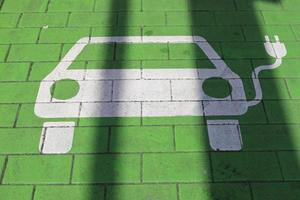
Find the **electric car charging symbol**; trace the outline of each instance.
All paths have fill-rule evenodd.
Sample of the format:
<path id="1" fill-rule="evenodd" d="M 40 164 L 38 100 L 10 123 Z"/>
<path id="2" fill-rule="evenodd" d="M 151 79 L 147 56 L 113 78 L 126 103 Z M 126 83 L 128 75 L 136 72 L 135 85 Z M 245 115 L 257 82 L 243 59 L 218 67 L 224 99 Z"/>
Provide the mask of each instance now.
<path id="1" fill-rule="evenodd" d="M 273 69 L 281 65 L 282 59 L 287 53 L 284 44 L 280 42 L 278 36 L 275 37 L 276 42 L 272 43 L 267 36 L 264 45 L 268 54 L 276 60 L 274 64 L 259 66 L 252 72 L 252 78 L 256 94 L 255 100 L 247 101 L 242 81 L 240 77 L 230 69 L 213 48 L 203 37 L 197 36 L 130 36 L 128 37 L 85 37 L 80 39 L 68 52 L 50 74 L 45 77 L 41 82 L 34 110 L 36 115 L 43 118 L 79 118 L 102 117 L 159 117 L 182 116 L 239 116 L 245 114 L 250 106 L 258 104 L 262 99 L 262 93 L 258 75 L 263 70 Z M 189 43 L 196 44 L 206 55 L 216 68 L 213 69 L 180 69 L 176 68 L 158 69 L 68 69 L 76 58 L 88 44 L 104 44 L 106 43 L 137 43 L 141 44 L 152 43 Z M 59 122 L 44 122 L 39 148 L 41 152 L 45 154 L 66 153 L 71 150 L 75 125 L 75 121 L 61 121 Z M 243 145 L 238 120 L 207 120 L 207 124 L 210 144 L 213 150 L 224 151 L 240 151 Z M 214 77 L 220 77 L 228 82 L 232 88 L 230 96 L 222 98 L 215 98 L 205 94 L 202 87 L 203 81 Z M 51 92 L 51 87 L 59 80 L 75 80 L 79 85 L 79 92 L 73 97 L 65 100 L 54 98 Z"/>

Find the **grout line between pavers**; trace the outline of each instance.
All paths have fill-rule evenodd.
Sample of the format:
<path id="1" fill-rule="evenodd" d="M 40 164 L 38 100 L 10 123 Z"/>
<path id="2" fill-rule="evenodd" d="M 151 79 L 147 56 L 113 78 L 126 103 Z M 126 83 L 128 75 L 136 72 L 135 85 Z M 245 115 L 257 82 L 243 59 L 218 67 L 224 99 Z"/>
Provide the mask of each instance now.
<path id="1" fill-rule="evenodd" d="M 104 200 L 107 200 L 107 191 L 108 189 L 106 184 L 102 186 L 104 186 L 104 192 L 103 196 Z"/>
<path id="2" fill-rule="evenodd" d="M 70 174 L 69 184 L 72 184 L 73 175 L 74 167 L 75 158 L 75 154 L 73 154 L 72 157 L 71 167 Z"/>
<path id="3" fill-rule="evenodd" d="M 213 151 L 209 151 L 208 154 L 209 164 L 210 168 L 209 171 L 210 169 L 211 178 L 212 182 L 215 182 L 214 173 L 213 167 L 212 156 L 211 154 L 216 151 L 211 152 Z"/>
<path id="4" fill-rule="evenodd" d="M 287 90 L 289 97 L 289 99 L 293 99 L 293 96 L 291 94 L 290 89 L 287 82 L 286 78 L 283 79 L 283 80 L 285 84 L 285 86 Z"/>
<path id="5" fill-rule="evenodd" d="M 61 43 L 60 47 L 59 58 L 57 59 L 61 60 L 63 57 L 64 56 L 63 53 L 64 46 L 67 45 L 65 43 Z M 67 52 L 66 51 L 66 53 L 67 53 Z"/>
<path id="6" fill-rule="evenodd" d="M 251 200 L 254 200 L 254 196 L 253 189 L 251 183 L 252 182 L 247 182 L 250 192 L 250 196 Z"/>
<path id="7" fill-rule="evenodd" d="M 268 116 L 266 107 L 263 99 L 262 98 L 261 103 L 263 110 L 266 120 L 266 123 L 269 124 L 270 124 L 269 116 Z"/>
<path id="8" fill-rule="evenodd" d="M 144 161 L 144 155 L 142 152 L 140 155 L 140 182 L 143 183 L 144 176 L 143 175 Z"/>
<path id="9" fill-rule="evenodd" d="M 18 106 L 15 118 L 14 123 L 12 128 L 14 128 L 18 125 L 17 124 L 19 118 L 21 107 L 22 104 L 20 103 L 19 102 Z"/>
<path id="10" fill-rule="evenodd" d="M 26 77 L 26 81 L 24 82 L 30 82 L 30 80 L 29 80 L 31 75 L 33 63 L 34 62 L 30 62 L 27 75 Z M 1 80 L 0 82 L 1 84 Z"/>
<path id="11" fill-rule="evenodd" d="M 20 14 L 17 21 L 15 28 L 19 28 L 19 25 L 23 16 L 23 13 L 20 13 Z"/>
<path id="12" fill-rule="evenodd" d="M 4 4 L 4 1 L 6 0 L 2 0 L 0 3 L 0 11 L 1 11 Z"/>
<path id="13" fill-rule="evenodd" d="M 71 12 L 68 12 L 66 22 L 64 27 L 61 28 L 64 28 L 69 27 L 69 23 L 71 15 Z"/>
<path id="14" fill-rule="evenodd" d="M 12 44 L 9 44 L 6 54 L 4 59 L 4 63 L 8 63 L 7 62 L 12 46 Z"/>
<path id="15" fill-rule="evenodd" d="M 293 24 L 289 24 L 291 31 L 292 32 L 294 37 L 296 41 L 299 41 L 299 39 L 298 39 L 296 31 L 295 32 Z"/>
<path id="16" fill-rule="evenodd" d="M 276 157 L 277 163 L 279 166 L 281 177 L 284 183 L 285 180 L 283 172 L 282 165 L 280 161 L 279 154 L 278 156 L 278 151 L 275 151 L 275 155 Z"/>
<path id="17" fill-rule="evenodd" d="M 141 4 L 140 11 L 141 12 L 143 12 L 143 0 L 140 0 L 140 6 Z"/>
<path id="18" fill-rule="evenodd" d="M 175 125 L 172 125 L 172 129 L 173 141 L 173 148 L 175 149 L 173 149 L 176 153 L 176 138 Z"/>
<path id="19" fill-rule="evenodd" d="M 34 200 L 35 198 L 36 189 L 36 185 L 34 185 L 33 188 L 32 193 L 32 195 L 31 198 L 32 196 L 31 200 Z"/>
<path id="20" fill-rule="evenodd" d="M 110 151 L 111 147 L 109 146 L 111 146 L 111 142 L 112 128 L 110 125 L 108 128 L 108 132 L 107 147 L 107 151 L 106 149 L 107 152 L 105 153 L 112 153 Z"/>
<path id="21" fill-rule="evenodd" d="M 49 7 L 51 0 L 48 0 L 45 10 L 45 13 L 48 13 Z"/>
<path id="22" fill-rule="evenodd" d="M 0 179 L 0 185 L 3 185 L 3 181 L 7 166 L 8 162 L 8 155 L 6 155 L 3 167 Z"/>
<path id="23" fill-rule="evenodd" d="M 39 30 L 38 36 L 35 44 L 39 44 L 39 41 L 42 33 L 43 27 L 40 27 Z"/>
<path id="24" fill-rule="evenodd" d="M 176 183 L 176 192 L 177 200 L 180 200 L 180 192 L 179 183 Z"/>
<path id="25" fill-rule="evenodd" d="M 96 10 L 96 2 L 98 1 L 94 0 L 93 4 L 93 8 L 92 11 L 95 12 Z"/>

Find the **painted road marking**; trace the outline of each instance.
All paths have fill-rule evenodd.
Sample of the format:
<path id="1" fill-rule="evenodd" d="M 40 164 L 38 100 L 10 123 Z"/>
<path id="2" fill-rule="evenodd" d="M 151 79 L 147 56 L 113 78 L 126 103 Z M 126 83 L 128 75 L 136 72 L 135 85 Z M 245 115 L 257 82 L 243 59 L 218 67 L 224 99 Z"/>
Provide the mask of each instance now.
<path id="1" fill-rule="evenodd" d="M 61 61 L 49 75 L 41 82 L 35 106 L 35 112 L 39 117 L 48 118 L 113 117 L 142 117 L 165 116 L 233 116 L 246 114 L 249 106 L 257 105 L 262 98 L 262 93 L 258 77 L 260 71 L 268 69 L 273 69 L 281 65 L 282 59 L 286 54 L 286 50 L 284 44 L 279 42 L 277 37 L 275 44 L 268 41 L 264 44 L 268 54 L 277 59 L 273 65 L 267 65 L 256 68 L 252 75 L 256 91 L 256 99 L 247 102 L 242 81 L 239 76 L 230 69 L 213 48 L 203 37 L 197 36 L 146 36 L 142 37 L 136 36 L 132 37 L 86 37 L 79 40 L 69 51 Z M 84 48 L 89 44 L 102 44 L 105 43 L 194 43 L 203 51 L 215 67 L 214 69 L 146 69 L 140 70 L 132 69 L 72 70 L 68 68 Z M 240 132 L 233 129 L 231 125 L 221 123 L 217 126 L 208 123 L 208 132 L 212 131 L 210 138 L 217 138 L 212 140 L 213 148 L 226 151 L 226 150 L 239 151 L 242 147 L 242 142 L 238 143 L 236 138 L 240 137 Z M 215 77 L 219 77 L 228 81 L 231 86 L 232 90 L 229 96 L 222 98 L 215 98 L 205 94 L 202 87 L 203 81 Z M 53 97 L 50 91 L 53 84 L 57 81 L 65 79 L 69 79 L 77 81 L 80 87 L 79 92 L 73 97 L 66 100 L 57 99 Z M 46 151 L 41 150 L 44 153 L 65 153 L 65 148 L 56 147 Z M 51 127 L 51 135 L 56 136 L 63 130 Z M 63 146 L 71 147 L 70 140 L 67 136 L 65 142 L 69 144 L 60 144 Z M 229 135 L 232 140 L 226 140 L 222 139 L 229 132 L 234 135 Z M 52 144 L 53 138 L 49 139 L 50 143 L 45 136 L 45 144 Z M 62 137 L 60 143 L 63 143 L 64 137 Z M 67 132 L 72 131 L 69 128 Z M 220 136 L 216 136 L 219 132 Z M 214 148 L 221 146 L 222 148 Z"/>

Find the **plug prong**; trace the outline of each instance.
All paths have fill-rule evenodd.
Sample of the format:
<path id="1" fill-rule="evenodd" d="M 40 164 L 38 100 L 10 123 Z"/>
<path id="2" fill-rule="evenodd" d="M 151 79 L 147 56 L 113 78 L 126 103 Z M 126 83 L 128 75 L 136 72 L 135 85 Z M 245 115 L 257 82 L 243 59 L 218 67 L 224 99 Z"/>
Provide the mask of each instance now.
<path id="1" fill-rule="evenodd" d="M 265 35 L 265 40 L 266 42 L 270 42 L 270 40 L 269 36 Z"/>
<path id="2" fill-rule="evenodd" d="M 275 37 L 275 41 L 278 42 L 280 42 L 279 36 L 277 35 L 273 36 Z"/>

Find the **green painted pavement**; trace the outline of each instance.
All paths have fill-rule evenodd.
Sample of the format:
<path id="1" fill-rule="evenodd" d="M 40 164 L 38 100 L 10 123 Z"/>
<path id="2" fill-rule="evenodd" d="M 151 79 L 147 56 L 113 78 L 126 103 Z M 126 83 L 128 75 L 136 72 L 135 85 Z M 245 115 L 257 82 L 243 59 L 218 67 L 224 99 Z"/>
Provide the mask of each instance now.
<path id="1" fill-rule="evenodd" d="M 165 0 L 158 1 L 148 0 L 49 0 L 25 0 L 21 2 L 10 0 L 0 0 L 0 199 L 32 200 L 49 199 L 100 199 L 111 200 L 136 199 L 140 200 L 159 199 L 182 200 L 199 199 L 209 200 L 218 199 L 263 200 L 300 199 L 300 131 L 300 89 L 300 32 L 299 19 L 300 3 L 296 0 Z M 254 88 L 250 78 L 252 70 L 256 67 L 265 64 L 271 64 L 275 61 L 266 54 L 263 44 L 265 35 L 270 35 L 272 41 L 276 33 L 287 47 L 288 53 L 280 67 L 274 70 L 262 72 L 259 77 L 262 85 L 263 101 L 241 116 L 205 117 L 201 116 L 185 117 L 164 117 L 49 119 L 40 118 L 34 114 L 34 106 L 40 83 L 54 68 L 76 41 L 85 36 L 116 36 L 199 35 L 205 37 L 226 62 L 230 68 L 242 78 L 247 99 L 252 100 L 255 96 Z M 108 44 L 106 45 L 88 45 L 71 66 L 71 69 L 115 69 L 210 68 L 214 67 L 201 50 L 190 44 Z M 38 149 L 43 123 L 48 121 L 75 121 L 76 125 L 72 150 L 66 155 L 42 155 Z M 244 146 L 241 152 L 213 152 L 209 145 L 206 119 L 239 119 Z M 54 94 L 63 97 L 71 95 L 73 87 L 66 84 L 53 89 Z M 207 86 L 207 90 L 214 94 L 227 91 L 217 82 Z"/>

